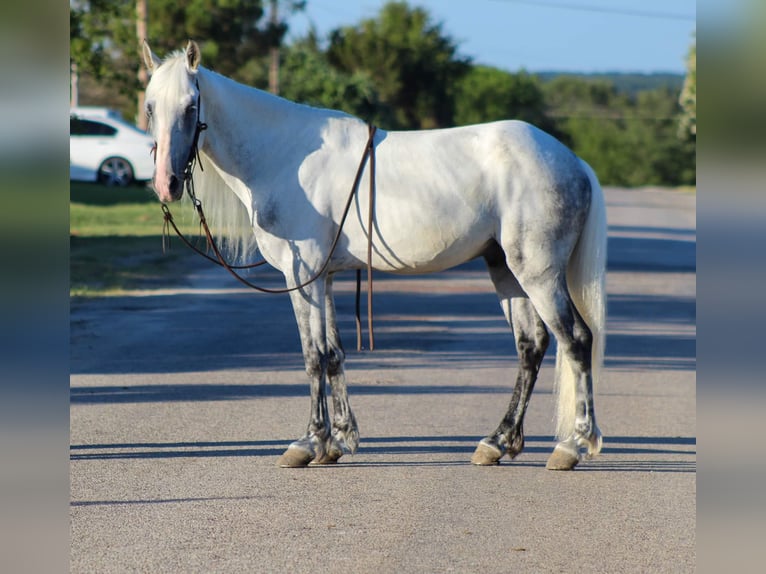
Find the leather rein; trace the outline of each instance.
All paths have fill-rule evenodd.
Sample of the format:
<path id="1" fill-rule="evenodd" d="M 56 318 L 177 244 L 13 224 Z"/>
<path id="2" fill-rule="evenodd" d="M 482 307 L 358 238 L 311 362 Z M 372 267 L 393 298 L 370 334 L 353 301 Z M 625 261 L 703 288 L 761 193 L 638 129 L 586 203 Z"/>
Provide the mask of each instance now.
<path id="1" fill-rule="evenodd" d="M 198 117 L 193 141 L 184 172 L 185 187 L 187 194 L 193 203 L 206 238 L 208 250 L 213 252 L 214 257 L 196 247 L 184 235 L 177 226 L 166 203 L 161 206 L 164 215 L 163 232 L 163 250 L 168 228 L 172 228 L 181 240 L 195 252 L 227 270 L 233 277 L 246 286 L 260 292 L 272 294 L 286 293 L 304 288 L 320 278 L 326 271 L 339 242 L 345 222 L 354 198 L 357 193 L 365 165 L 369 158 L 370 166 L 369 191 L 369 205 L 367 222 L 368 236 L 366 269 L 367 267 L 367 300 L 369 349 L 374 351 L 374 341 L 372 299 L 373 283 L 371 259 L 372 255 L 372 231 L 375 197 L 375 148 L 374 137 L 377 129 L 374 125 L 368 124 L 368 138 L 337 230 L 326 258 L 316 274 L 304 282 L 292 287 L 280 288 L 268 288 L 256 285 L 241 276 L 236 270 L 252 268 L 266 264 L 266 260 L 246 265 L 233 265 L 228 262 L 219 249 L 208 226 L 201 202 L 196 196 L 194 189 L 193 172 L 195 166 L 198 162 L 201 170 L 203 169 L 200 159 L 198 145 L 201 132 L 207 129 L 207 125 L 199 120 L 200 109 L 198 100 Z M 357 342 L 357 350 L 362 350 L 362 334 L 360 313 L 361 269 L 356 269 L 356 288 L 355 311 Z"/>

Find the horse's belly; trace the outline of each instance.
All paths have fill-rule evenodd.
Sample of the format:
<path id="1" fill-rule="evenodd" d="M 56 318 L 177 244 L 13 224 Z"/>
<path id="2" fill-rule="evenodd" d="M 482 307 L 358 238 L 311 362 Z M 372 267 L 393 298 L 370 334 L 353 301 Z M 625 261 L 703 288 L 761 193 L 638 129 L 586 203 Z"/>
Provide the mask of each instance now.
<path id="1" fill-rule="evenodd" d="M 374 236 L 373 247 L 373 266 L 377 269 L 394 273 L 413 274 L 436 272 L 459 265 L 481 254 L 492 237 L 489 233 L 476 230 L 459 229 L 452 226 L 425 226 L 418 229 L 402 229 L 395 233 Z"/>

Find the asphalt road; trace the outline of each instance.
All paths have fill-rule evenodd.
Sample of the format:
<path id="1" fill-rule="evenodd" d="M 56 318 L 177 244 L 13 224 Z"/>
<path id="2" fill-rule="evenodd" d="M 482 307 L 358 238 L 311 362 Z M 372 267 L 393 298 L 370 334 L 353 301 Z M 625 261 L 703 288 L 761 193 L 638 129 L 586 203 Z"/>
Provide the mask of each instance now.
<path id="1" fill-rule="evenodd" d="M 303 433 L 309 414 L 308 389 L 288 298 L 245 292 L 223 272 L 194 261 L 186 288 L 146 291 L 71 306 L 71 572 L 348 572 L 352 573 L 499 572 L 691 572 L 695 571 L 696 477 L 696 197 L 692 194 L 655 190 L 607 190 L 609 227 L 609 311 L 606 372 L 595 403 L 605 442 L 601 456 L 565 473 L 544 470 L 553 443 L 552 348 L 527 411 L 525 453 L 496 467 L 473 467 L 468 461 L 477 441 L 496 427 L 509 401 L 515 372 L 514 344 L 480 261 L 441 274 L 417 278 L 376 275 L 376 352 L 348 352 L 347 369 L 351 400 L 361 430 L 361 450 L 332 467 L 281 470 L 274 465 L 288 443 Z M 337 283 L 338 316 L 347 348 L 354 348 L 352 274 Z"/>

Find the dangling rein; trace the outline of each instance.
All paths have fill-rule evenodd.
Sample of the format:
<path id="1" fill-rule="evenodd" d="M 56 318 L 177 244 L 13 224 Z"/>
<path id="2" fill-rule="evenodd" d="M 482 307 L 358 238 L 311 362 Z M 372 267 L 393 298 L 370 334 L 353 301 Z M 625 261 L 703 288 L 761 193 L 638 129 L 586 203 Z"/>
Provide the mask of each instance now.
<path id="1" fill-rule="evenodd" d="M 369 134 L 359 166 L 341 218 L 340 223 L 329 252 L 322 266 L 313 277 L 298 285 L 288 288 L 271 289 L 255 285 L 240 275 L 236 270 L 251 268 L 264 265 L 267 261 L 260 261 L 253 264 L 237 266 L 227 262 L 218 247 L 207 224 L 201 202 L 195 195 L 192 173 L 196 163 L 200 162 L 200 169 L 203 169 L 199 158 L 198 141 L 200 133 L 208 126 L 198 121 L 192 146 L 184 173 L 187 194 L 193 202 L 206 237 L 208 247 L 216 257 L 212 257 L 192 244 L 178 228 L 167 205 L 163 203 L 161 207 L 164 214 L 163 233 L 163 250 L 168 227 L 172 227 L 175 232 L 187 246 L 210 261 L 225 268 L 233 277 L 246 286 L 260 292 L 275 294 L 287 293 L 303 288 L 317 280 L 325 272 L 336 249 L 349 211 L 358 189 L 365 164 L 369 157 L 370 167 L 369 192 L 367 262 L 367 289 L 368 333 L 370 350 L 374 350 L 373 313 L 372 303 L 373 281 L 371 260 L 372 256 L 372 231 L 375 197 L 375 151 L 374 138 L 377 127 L 368 124 Z M 356 288 L 355 311 L 357 342 L 357 350 L 362 350 L 362 334 L 360 309 L 361 269 L 356 269 Z"/>

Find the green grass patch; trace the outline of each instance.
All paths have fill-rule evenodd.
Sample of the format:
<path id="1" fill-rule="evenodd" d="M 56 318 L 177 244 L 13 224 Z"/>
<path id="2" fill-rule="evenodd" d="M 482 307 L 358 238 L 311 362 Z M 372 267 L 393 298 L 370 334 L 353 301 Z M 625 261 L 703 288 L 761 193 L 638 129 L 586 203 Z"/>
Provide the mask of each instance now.
<path id="1" fill-rule="evenodd" d="M 145 203 L 159 205 L 156 194 L 147 185 L 133 185 L 122 188 L 106 186 L 98 183 L 78 182 L 71 181 L 70 186 L 70 202 L 93 205 L 108 205 Z"/>
<path id="2" fill-rule="evenodd" d="M 70 203 L 70 235 L 78 237 L 132 236 L 136 237 L 162 234 L 163 216 L 159 203 L 151 204 L 124 204 L 116 206 L 89 205 Z"/>
<path id="3" fill-rule="evenodd" d="M 163 216 L 161 205 L 152 191 L 141 187 L 116 188 L 93 184 L 72 182 L 70 188 L 70 296 L 94 297 L 121 293 L 129 290 L 178 286 L 184 283 L 184 263 L 193 253 L 175 238 L 172 249 L 164 253 L 162 240 Z M 195 238 L 198 230 L 193 211 L 187 203 L 173 209 L 174 219 L 186 234 Z"/>
<path id="4" fill-rule="evenodd" d="M 176 243 L 173 250 L 163 253 L 161 236 L 156 235 L 139 237 L 119 236 L 84 237 L 70 236 L 70 296 L 92 297 L 119 294 L 130 290 L 171 287 L 185 284 L 183 262 L 189 257 L 187 251 L 181 251 L 181 246 Z"/>

